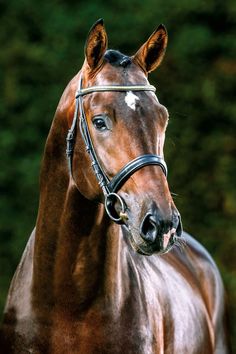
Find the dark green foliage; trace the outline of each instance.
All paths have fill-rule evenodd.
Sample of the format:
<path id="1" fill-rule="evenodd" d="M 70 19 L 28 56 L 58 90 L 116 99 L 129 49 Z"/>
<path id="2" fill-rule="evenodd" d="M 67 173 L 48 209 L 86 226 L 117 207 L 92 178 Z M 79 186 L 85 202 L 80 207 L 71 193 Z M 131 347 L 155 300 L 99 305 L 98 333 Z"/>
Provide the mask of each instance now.
<path id="1" fill-rule="evenodd" d="M 233 326 L 236 310 L 236 191 L 235 187 L 236 165 L 234 158 L 236 153 L 236 106 L 234 94 L 236 67 L 235 54 L 236 50 L 235 31 L 236 6 L 234 1 L 169 0 L 91 1 L 55 1 L 8 0 L 0 3 L 0 44 L 0 78 L 1 92 L 0 115 L 1 122 L 0 139 L 0 187 L 1 191 L 0 210 L 0 302 L 3 307 L 8 286 L 28 237 L 34 225 L 37 213 L 38 193 L 38 178 L 41 158 L 45 141 L 57 103 L 66 84 L 79 69 L 83 62 L 83 49 L 89 27 L 99 18 L 104 17 L 111 47 L 133 55 L 159 23 L 165 23 L 169 33 L 169 44 L 164 62 L 160 68 L 150 76 L 151 83 L 157 85 L 159 100 L 169 108 L 170 120 L 166 141 L 166 156 L 169 166 L 169 183 L 173 192 L 177 193 L 176 203 L 182 214 L 185 229 L 196 236 L 210 251 L 220 268 L 229 295 L 231 320 Z M 236 338 L 236 330 L 234 326 L 234 333 L 231 337 Z"/>

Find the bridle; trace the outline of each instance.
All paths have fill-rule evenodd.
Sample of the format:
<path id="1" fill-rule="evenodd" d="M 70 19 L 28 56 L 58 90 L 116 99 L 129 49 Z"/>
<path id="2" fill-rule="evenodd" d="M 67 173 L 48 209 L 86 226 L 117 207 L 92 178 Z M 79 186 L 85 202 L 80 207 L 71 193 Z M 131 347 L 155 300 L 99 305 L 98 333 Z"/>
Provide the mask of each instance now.
<path id="1" fill-rule="evenodd" d="M 166 177 L 167 175 L 167 166 L 164 159 L 161 156 L 153 154 L 147 154 L 139 156 L 128 163 L 110 180 L 104 171 L 97 157 L 90 134 L 83 104 L 83 96 L 96 92 L 106 92 L 110 91 L 121 92 L 126 92 L 131 91 L 135 92 L 140 91 L 148 91 L 155 92 L 156 88 L 151 85 L 133 85 L 129 86 L 109 85 L 93 86 L 85 88 L 82 88 L 82 74 L 79 81 L 79 86 L 75 96 L 76 100 L 75 110 L 72 125 L 68 132 L 66 140 L 67 140 L 67 147 L 66 152 L 68 160 L 70 174 L 72 175 L 72 160 L 75 141 L 77 120 L 79 120 L 79 126 L 81 134 L 85 144 L 86 150 L 89 154 L 91 160 L 91 164 L 98 183 L 103 191 L 105 208 L 108 215 L 112 220 L 119 224 L 123 223 L 126 216 L 125 212 L 126 210 L 126 206 L 124 201 L 119 194 L 116 193 L 129 178 L 133 174 L 138 170 L 147 165 L 159 165 Z M 119 204 L 119 215 L 115 208 L 115 204 Z"/>

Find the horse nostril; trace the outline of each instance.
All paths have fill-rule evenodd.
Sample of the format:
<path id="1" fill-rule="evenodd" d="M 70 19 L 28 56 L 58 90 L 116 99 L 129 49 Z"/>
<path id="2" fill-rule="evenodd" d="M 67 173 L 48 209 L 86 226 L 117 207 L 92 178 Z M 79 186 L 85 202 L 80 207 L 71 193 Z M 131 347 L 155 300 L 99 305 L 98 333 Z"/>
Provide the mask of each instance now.
<path id="1" fill-rule="evenodd" d="M 146 241 L 150 243 L 153 243 L 156 239 L 158 231 L 158 227 L 154 216 L 151 214 L 147 214 L 144 218 L 140 229 L 140 233 L 142 238 Z"/>
<path id="2" fill-rule="evenodd" d="M 140 234 L 143 240 L 150 244 L 156 243 L 162 245 L 163 243 L 166 249 L 165 242 L 172 240 L 174 240 L 174 234 L 179 237 L 181 237 L 182 231 L 182 226 L 180 214 L 176 212 L 173 213 L 171 218 L 165 218 L 161 217 L 160 213 L 156 212 L 149 212 L 144 217 L 140 227 Z"/>

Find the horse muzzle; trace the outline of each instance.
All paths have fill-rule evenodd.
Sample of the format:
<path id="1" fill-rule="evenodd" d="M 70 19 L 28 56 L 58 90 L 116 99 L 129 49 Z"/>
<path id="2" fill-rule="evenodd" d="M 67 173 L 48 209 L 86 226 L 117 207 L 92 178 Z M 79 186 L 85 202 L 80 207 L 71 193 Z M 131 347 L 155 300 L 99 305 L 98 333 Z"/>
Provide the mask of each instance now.
<path id="1" fill-rule="evenodd" d="M 140 235 L 144 243 L 141 244 L 140 247 L 148 250 L 154 250 L 152 252 L 165 253 L 171 249 L 177 239 L 181 237 L 182 231 L 182 225 L 180 215 L 176 209 L 171 213 L 171 217 L 164 218 L 158 210 L 159 209 L 154 209 L 154 210 L 147 212 L 142 221 L 140 227 Z"/>
<path id="2" fill-rule="evenodd" d="M 155 253 L 165 253 L 169 251 L 175 243 L 181 236 L 182 232 L 182 226 L 180 214 L 175 207 L 167 216 L 157 208 L 156 204 L 152 202 L 152 206 L 141 219 L 141 224 L 140 222 L 140 218 L 134 218 L 133 213 L 128 208 L 123 198 L 118 193 L 111 193 L 106 196 L 104 204 L 106 211 L 111 220 L 121 225 L 125 225 L 128 229 L 131 237 L 131 243 L 134 249 L 140 253 L 148 255 Z"/>

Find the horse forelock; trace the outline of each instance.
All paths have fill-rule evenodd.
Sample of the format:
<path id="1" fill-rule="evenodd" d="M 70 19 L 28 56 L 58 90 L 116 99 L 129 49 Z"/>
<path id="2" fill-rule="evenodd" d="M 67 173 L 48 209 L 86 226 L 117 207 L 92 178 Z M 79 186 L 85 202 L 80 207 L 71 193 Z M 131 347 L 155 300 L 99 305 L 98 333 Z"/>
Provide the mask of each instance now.
<path id="1" fill-rule="evenodd" d="M 126 55 L 123 54 L 117 50 L 114 50 L 110 49 L 106 51 L 104 57 L 105 61 L 109 62 L 112 66 L 119 66 L 126 67 L 130 65 L 131 65 L 132 62 L 130 57 Z"/>

